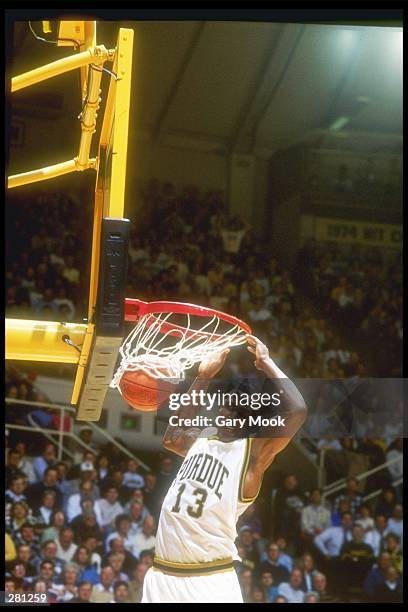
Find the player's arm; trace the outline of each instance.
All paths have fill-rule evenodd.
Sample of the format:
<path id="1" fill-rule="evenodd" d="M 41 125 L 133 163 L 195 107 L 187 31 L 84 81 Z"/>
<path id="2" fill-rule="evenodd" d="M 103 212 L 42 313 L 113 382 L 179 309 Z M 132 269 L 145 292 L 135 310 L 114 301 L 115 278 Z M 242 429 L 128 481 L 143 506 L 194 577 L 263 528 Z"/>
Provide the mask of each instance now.
<path id="1" fill-rule="evenodd" d="M 163 438 L 163 446 L 167 449 L 184 457 L 201 432 L 200 428 L 194 427 L 186 427 L 169 424 Z M 222 368 L 229 352 L 229 348 L 212 356 L 200 363 L 197 379 L 195 379 L 188 392 L 191 398 L 192 391 L 207 391 L 210 382 Z M 194 418 L 199 412 L 201 406 L 191 403 L 186 406 L 182 406 L 174 413 L 179 419 L 183 418 L 190 419 Z"/>
<path id="2" fill-rule="evenodd" d="M 269 354 L 268 348 L 256 337 L 247 335 L 248 350 L 256 356 L 255 364 L 256 368 L 264 372 L 269 379 L 276 380 L 276 392 L 280 392 L 280 408 L 279 413 L 285 420 L 284 437 L 257 438 L 252 441 L 250 463 L 257 476 L 262 475 L 272 462 L 277 454 L 283 450 L 303 424 L 307 414 L 307 408 L 304 399 L 295 385 L 278 367 Z"/>

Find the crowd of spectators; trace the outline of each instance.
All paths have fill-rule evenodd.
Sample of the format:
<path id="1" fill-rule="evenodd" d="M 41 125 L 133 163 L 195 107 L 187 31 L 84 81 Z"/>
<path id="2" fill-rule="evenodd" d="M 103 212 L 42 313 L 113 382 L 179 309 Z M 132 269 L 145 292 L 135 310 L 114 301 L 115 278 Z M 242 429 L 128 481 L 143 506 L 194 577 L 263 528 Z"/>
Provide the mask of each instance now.
<path id="1" fill-rule="evenodd" d="M 127 295 L 148 300 L 167 299 L 209 305 L 245 319 L 271 348 L 272 356 L 289 375 L 329 380 L 372 375 L 355 343 L 348 343 L 337 329 L 342 316 L 355 317 L 355 328 L 368 338 L 378 339 L 376 319 L 384 309 L 387 335 L 402 336 L 399 293 L 400 269 L 374 263 L 364 254 L 341 270 L 342 251 L 315 244 L 305 246 L 299 265 L 304 261 L 304 281 L 312 273 L 312 297 L 318 297 L 317 307 L 299 291 L 304 286 L 240 219 L 225 213 L 221 192 L 202 193 L 191 185 L 177 191 L 172 184 L 153 180 L 142 190 L 137 230 L 132 230 Z M 163 454 L 151 473 L 140 469 L 137 464 L 96 446 L 93 452 L 77 453 L 74 462 L 58 459 L 53 445 L 47 443 L 40 454 L 37 443 L 29 449 L 23 434 L 14 435 L 7 454 L 6 483 L 6 592 L 47 592 L 51 602 L 140 602 L 143 578 L 153 559 L 156 528 L 162 500 L 178 466 L 178 459 Z M 241 560 L 236 566 L 245 601 L 270 602 L 400 601 L 401 595 L 402 545 L 402 491 L 392 483 L 402 474 L 381 472 L 370 484 L 350 479 L 346 492 L 324 501 L 319 490 L 302 491 L 295 474 L 287 475 L 271 494 L 267 481 L 256 503 L 240 518 L 237 545 Z M 83 209 L 67 194 L 37 196 L 36 202 L 25 202 L 11 216 L 7 244 L 7 316 L 70 321 L 84 317 L 87 275 L 84 270 Z M 325 449 L 333 480 L 347 475 L 351 464 L 369 468 L 383 463 L 386 458 L 402 456 L 400 440 L 391 425 L 387 440 L 319 437 L 318 450 Z M 44 400 L 24 378 L 17 381 L 11 377 L 7 382 L 8 398 Z M 247 368 L 245 351 L 236 350 L 229 361 L 230 373 L 243 374 Z M 363 494 L 381 487 L 384 494 L 365 505 Z M 58 428 L 58 414 L 47 414 L 48 426 Z M 368 460 L 368 464 L 357 463 L 358 457 Z M 353 300 L 346 299 L 352 289 Z"/>
<path id="2" fill-rule="evenodd" d="M 9 195 L 7 206 L 6 258 L 7 262 L 6 279 L 6 312 L 8 317 L 68 321 L 80 320 L 84 315 L 87 275 L 85 261 L 89 252 L 84 229 L 89 221 L 85 207 L 80 204 L 73 194 L 46 192 L 31 197 L 23 196 L 17 192 Z"/>
<path id="3" fill-rule="evenodd" d="M 55 445 L 47 442 L 38 456 L 27 456 L 27 444 L 16 441 L 8 450 L 7 456 L 5 500 L 6 504 L 6 591 L 16 593 L 26 592 L 47 593 L 50 602 L 119 602 L 140 602 L 144 575 L 152 562 L 155 543 L 155 530 L 162 500 L 171 482 L 173 463 L 171 457 L 163 456 L 155 471 L 141 473 L 137 461 L 130 459 L 121 461 L 107 450 L 79 452 L 79 463 L 58 459 Z M 85 427 L 82 438 L 91 444 L 91 436 Z"/>
<path id="4" fill-rule="evenodd" d="M 272 348 L 273 355 L 291 375 L 315 378 L 338 378 L 373 375 L 400 375 L 400 349 L 402 337 L 401 261 L 397 258 L 387 266 L 379 249 L 366 250 L 358 246 L 342 247 L 336 244 L 308 243 L 300 252 L 295 275 L 291 273 L 271 250 L 270 243 L 263 245 L 252 229 L 235 216 L 226 214 L 222 192 L 203 193 L 191 185 L 177 191 L 173 184 L 151 180 L 140 194 L 138 221 L 132 231 L 127 296 L 147 299 L 171 299 L 208 305 L 247 320 Z M 81 320 L 85 314 L 88 274 L 84 263 L 90 246 L 84 238 L 84 225 L 89 224 L 84 208 L 68 194 L 43 193 L 33 200 L 10 201 L 7 238 L 6 305 L 7 316 L 66 321 Z M 380 351 L 387 356 L 380 373 L 371 371 L 356 345 L 365 339 L 393 349 Z M 358 342 L 345 341 L 343 334 L 351 329 Z M 305 292 L 315 298 L 317 307 L 304 297 Z"/>
<path id="5" fill-rule="evenodd" d="M 400 253 L 393 252 L 386 257 L 380 249 L 363 247 L 358 245 L 342 245 L 335 243 L 319 243 L 310 239 L 299 252 L 297 271 L 302 287 L 319 305 L 323 316 L 340 330 L 343 337 L 353 338 L 355 345 L 366 347 L 365 354 L 370 353 L 374 359 L 371 364 L 372 375 L 380 377 L 401 377 L 402 331 L 402 261 Z"/>
<path id="6" fill-rule="evenodd" d="M 28 456 L 26 443 L 16 441 L 7 451 L 5 505 L 6 543 L 6 567 L 5 590 L 14 593 L 47 593 L 49 602 L 92 603 L 138 603 L 141 599 L 144 575 L 152 563 L 155 544 L 155 532 L 162 502 L 180 461 L 163 453 L 153 471 L 142 470 L 136 460 L 120 458 L 104 448 L 75 453 L 79 462 L 58 459 L 55 445 L 47 441 L 38 456 Z M 365 503 L 356 479 L 348 479 L 346 491 L 337 494 L 329 501 L 323 498 L 320 489 L 302 490 L 295 474 L 288 474 L 274 492 L 273 511 L 266 522 L 260 510 L 262 495 L 240 518 L 237 528 L 237 548 L 241 560 L 235 563 L 245 602 L 329 603 L 354 601 L 391 602 L 401 601 L 402 575 L 403 510 L 400 492 L 389 486 L 373 503 Z M 92 430 L 85 428 L 81 433 L 88 446 L 93 446 Z"/>

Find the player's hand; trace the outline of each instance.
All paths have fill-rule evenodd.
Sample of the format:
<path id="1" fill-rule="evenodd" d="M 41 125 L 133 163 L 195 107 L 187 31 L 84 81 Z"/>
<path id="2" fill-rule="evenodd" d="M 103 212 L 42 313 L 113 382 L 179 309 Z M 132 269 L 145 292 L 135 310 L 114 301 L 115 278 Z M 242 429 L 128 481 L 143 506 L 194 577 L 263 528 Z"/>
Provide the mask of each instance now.
<path id="1" fill-rule="evenodd" d="M 225 349 L 224 351 L 215 354 L 207 358 L 202 361 L 199 367 L 198 374 L 200 378 L 209 379 L 213 378 L 222 368 L 231 349 Z"/>
<path id="2" fill-rule="evenodd" d="M 263 370 L 264 366 L 270 361 L 269 351 L 265 344 L 264 344 L 256 337 L 252 335 L 247 335 L 246 337 L 248 346 L 247 347 L 249 352 L 253 353 L 255 355 L 256 359 L 254 363 L 255 367 L 260 370 Z"/>

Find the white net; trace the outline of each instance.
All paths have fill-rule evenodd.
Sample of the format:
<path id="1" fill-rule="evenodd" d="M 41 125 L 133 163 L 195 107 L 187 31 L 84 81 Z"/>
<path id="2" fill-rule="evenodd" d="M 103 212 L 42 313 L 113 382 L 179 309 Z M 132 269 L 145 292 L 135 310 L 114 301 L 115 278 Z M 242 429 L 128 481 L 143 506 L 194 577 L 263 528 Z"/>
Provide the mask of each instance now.
<path id="1" fill-rule="evenodd" d="M 187 322 L 184 328 L 171 322 L 172 313 L 161 313 L 153 316 L 149 314 L 142 316 L 124 342 L 120 350 L 121 361 L 109 387 L 120 390 L 119 383 L 125 371 L 141 371 L 154 378 L 167 378 L 179 380 L 183 379 L 184 372 L 195 364 L 214 354 L 231 347 L 246 343 L 246 331 L 238 324 L 229 324 L 229 329 L 223 332 L 220 328 L 223 323 L 217 315 L 209 316 L 207 321 L 198 329 L 192 329 L 192 318 L 189 314 L 185 315 Z"/>

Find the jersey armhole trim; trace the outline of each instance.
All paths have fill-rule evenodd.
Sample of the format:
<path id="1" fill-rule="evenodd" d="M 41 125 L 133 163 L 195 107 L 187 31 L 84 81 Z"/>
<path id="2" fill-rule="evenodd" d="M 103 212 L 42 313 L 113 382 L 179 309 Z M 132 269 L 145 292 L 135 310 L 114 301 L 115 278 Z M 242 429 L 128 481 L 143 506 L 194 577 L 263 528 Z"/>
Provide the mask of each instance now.
<path id="1" fill-rule="evenodd" d="M 249 464 L 250 455 L 252 443 L 252 438 L 246 438 L 246 446 L 244 458 L 240 476 L 239 484 L 238 499 L 241 503 L 250 503 L 256 500 L 259 494 L 262 483 L 262 481 L 257 493 L 254 497 L 245 498 L 243 493 L 244 489 L 245 479 L 247 472 Z"/>

